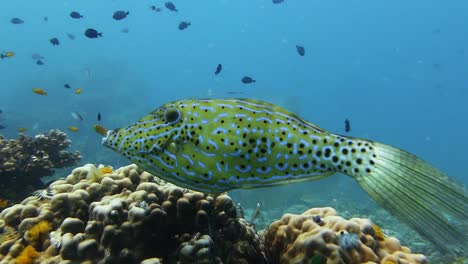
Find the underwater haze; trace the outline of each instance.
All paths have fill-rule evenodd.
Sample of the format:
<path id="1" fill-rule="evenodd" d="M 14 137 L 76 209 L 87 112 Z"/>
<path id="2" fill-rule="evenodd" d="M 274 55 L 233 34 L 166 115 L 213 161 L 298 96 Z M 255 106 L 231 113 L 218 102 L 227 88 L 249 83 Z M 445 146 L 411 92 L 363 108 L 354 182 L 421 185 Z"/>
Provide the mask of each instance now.
<path id="1" fill-rule="evenodd" d="M 407 150 L 440 169 L 462 184 L 468 184 L 466 168 L 468 161 L 468 22 L 468 3 L 462 0 L 390 1 L 360 0 L 287 0 L 276 4 L 269 0 L 223 0 L 203 1 L 173 0 L 178 12 L 169 10 L 163 1 L 138 1 L 124 0 L 36 1 L 17 0 L 4 2 L 0 11 L 0 115 L 1 135 L 15 139 L 20 128 L 26 128 L 24 133 L 32 136 L 56 128 L 66 131 L 73 143 L 71 149 L 79 150 L 83 156 L 81 163 L 107 164 L 118 168 L 130 162 L 100 144 L 102 136 L 93 131 L 93 124 L 100 124 L 110 129 L 130 124 L 167 102 L 187 98 L 252 98 L 271 102 L 298 114 L 305 119 L 333 133 L 374 140 Z M 298 213 L 313 206 L 332 206 L 350 216 L 368 217 L 379 223 L 387 221 L 393 225 L 387 231 L 410 243 L 414 232 L 404 235 L 399 223 L 382 209 L 349 177 L 339 174 L 324 180 L 271 188 L 231 191 L 231 197 L 252 212 L 258 202 L 264 211 L 265 223 L 287 212 Z M 86 29 L 94 29 L 103 35 L 93 38 L 85 35 Z M 123 19 L 117 20 L 112 15 L 119 10 L 130 12 Z M 415 242 L 411 248 L 415 251 L 426 248 Z M 82 18 L 71 18 L 71 11 L 79 12 Z M 79 113 L 84 120 L 76 120 L 70 112 Z M 41 88 L 47 95 L 33 93 L 34 88 Z M 345 131 L 345 119 L 350 121 L 350 132 Z M 304 55 L 299 54 L 297 46 L 304 47 Z M 58 38 L 59 45 L 52 45 L 52 38 Z M 242 81 L 247 76 L 255 81 L 247 83 Z M 55 177 L 66 176 L 70 170 L 66 170 Z M 18 18 L 24 23 L 13 23 L 12 18 Z M 181 21 L 190 25 L 180 30 Z M 222 64 L 222 70 L 215 74 L 218 64 Z M 78 127 L 78 131 L 69 131 L 70 126 Z M 99 112 L 102 120 L 96 120 Z"/>

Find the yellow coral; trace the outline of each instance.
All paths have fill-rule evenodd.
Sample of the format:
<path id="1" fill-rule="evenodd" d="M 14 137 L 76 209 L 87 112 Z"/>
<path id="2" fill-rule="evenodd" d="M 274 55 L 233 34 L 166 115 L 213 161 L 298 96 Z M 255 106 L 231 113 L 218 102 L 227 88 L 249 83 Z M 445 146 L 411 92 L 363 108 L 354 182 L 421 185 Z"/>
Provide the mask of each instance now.
<path id="1" fill-rule="evenodd" d="M 28 247 L 27 245 L 16 259 L 15 257 L 15 264 L 29 264 L 33 263 L 35 259 L 39 257 L 40 255 L 36 250 L 35 248 L 30 245 L 28 245 Z"/>
<path id="2" fill-rule="evenodd" d="M 103 175 L 106 174 L 112 174 L 110 173 L 114 172 L 114 168 L 111 167 L 113 166 L 110 166 L 99 164 L 98 168 L 99 172 Z"/>
<path id="3" fill-rule="evenodd" d="M 379 240 L 383 240 L 385 239 L 385 235 L 381 229 L 380 227 L 375 224 L 372 224 L 373 228 L 375 232 L 375 237 Z"/>
<path id="4" fill-rule="evenodd" d="M 29 238 L 33 241 L 38 241 L 41 237 L 41 236 L 49 233 L 52 229 L 51 224 L 47 221 L 43 220 L 38 223 L 30 228 L 28 231 Z"/>

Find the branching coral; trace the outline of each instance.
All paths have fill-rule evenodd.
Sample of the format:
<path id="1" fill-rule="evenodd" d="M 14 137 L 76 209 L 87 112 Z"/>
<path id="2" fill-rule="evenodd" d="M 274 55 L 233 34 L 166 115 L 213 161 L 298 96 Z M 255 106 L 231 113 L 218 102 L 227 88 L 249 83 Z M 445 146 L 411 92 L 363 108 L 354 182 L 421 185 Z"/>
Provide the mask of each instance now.
<path id="1" fill-rule="evenodd" d="M 0 197 L 14 200 L 24 197 L 34 189 L 44 188 L 41 177 L 53 175 L 55 168 L 61 168 L 75 165 L 81 158 L 80 152 L 68 152 L 66 149 L 70 147 L 71 142 L 67 137 L 65 133 L 58 130 L 52 130 L 46 133 L 38 135 L 33 138 L 22 134 L 16 139 L 6 139 L 0 135 L 0 174 L 1 180 Z"/>

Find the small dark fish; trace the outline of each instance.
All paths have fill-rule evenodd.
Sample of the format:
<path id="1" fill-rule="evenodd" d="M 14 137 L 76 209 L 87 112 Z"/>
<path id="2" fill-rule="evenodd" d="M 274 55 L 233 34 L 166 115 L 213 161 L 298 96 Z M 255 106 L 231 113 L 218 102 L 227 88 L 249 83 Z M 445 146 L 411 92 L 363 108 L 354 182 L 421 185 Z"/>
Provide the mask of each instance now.
<path id="1" fill-rule="evenodd" d="M 71 86 L 67 83 L 63 85 L 65 86 L 64 87 L 68 89 L 71 89 Z"/>
<path id="2" fill-rule="evenodd" d="M 166 2 L 165 5 L 165 7 L 171 11 L 175 12 L 179 12 L 178 11 L 175 5 L 171 2 Z"/>
<path id="3" fill-rule="evenodd" d="M 6 126 L 0 124 L 0 130 L 3 129 L 7 128 L 6 127 Z"/>
<path id="4" fill-rule="evenodd" d="M 70 17 L 75 19 L 79 19 L 83 17 L 79 12 L 73 11 L 70 13 Z"/>
<path id="5" fill-rule="evenodd" d="M 350 123 L 349 119 L 346 118 L 345 121 L 345 132 L 350 132 L 351 130 Z"/>
<path id="6" fill-rule="evenodd" d="M 178 27 L 179 30 L 184 30 L 190 26 L 191 24 L 190 22 L 184 21 L 182 23 L 181 21 Z"/>
<path id="7" fill-rule="evenodd" d="M 121 20 L 126 18 L 129 14 L 129 12 L 127 11 L 115 11 L 113 15 L 113 19 L 117 20 Z"/>
<path id="8" fill-rule="evenodd" d="M 41 60 L 46 58 L 41 55 L 37 53 L 35 53 L 30 57 L 34 60 Z"/>
<path id="9" fill-rule="evenodd" d="M 16 18 L 13 18 L 9 21 L 13 24 L 23 24 L 24 22 L 22 19 L 18 18 L 14 17 Z"/>
<path id="10" fill-rule="evenodd" d="M 273 5 L 274 4 L 278 4 L 284 2 L 284 0 L 272 0 Z"/>
<path id="11" fill-rule="evenodd" d="M 75 112 L 71 112 L 72 117 L 77 120 L 82 121 L 83 119 L 83 118 L 79 113 Z"/>
<path id="12" fill-rule="evenodd" d="M 102 113 L 98 112 L 97 119 L 99 121 L 101 121 L 101 114 Z"/>
<path id="13" fill-rule="evenodd" d="M 91 38 L 95 38 L 102 37 L 102 33 L 99 33 L 97 30 L 90 28 L 86 30 L 84 34 L 85 34 L 86 37 Z"/>
<path id="14" fill-rule="evenodd" d="M 248 76 L 245 76 L 240 80 L 245 84 L 255 83 L 257 81 L 252 78 Z"/>
<path id="15" fill-rule="evenodd" d="M 55 45 L 60 45 L 60 43 L 58 39 L 59 38 L 52 38 L 49 40 L 52 45 L 57 46 Z"/>
<path id="16" fill-rule="evenodd" d="M 161 8 L 157 7 L 153 5 L 152 5 L 149 7 L 152 11 L 157 12 L 161 12 Z"/>
<path id="17" fill-rule="evenodd" d="M 300 56 L 304 56 L 305 54 L 305 49 L 304 47 L 300 45 L 296 45 L 296 48 L 297 52 Z"/>
<path id="18" fill-rule="evenodd" d="M 39 66 L 46 64 L 41 60 L 37 60 L 36 63 L 37 65 L 41 65 Z"/>
<path id="19" fill-rule="evenodd" d="M 74 40 L 76 38 L 75 35 L 74 35 L 70 33 L 66 33 L 67 36 L 70 40 Z"/>
<path id="20" fill-rule="evenodd" d="M 222 64 L 218 64 L 218 65 L 215 72 L 213 73 L 216 75 L 218 75 L 222 70 Z"/>
<path id="21" fill-rule="evenodd" d="M 237 91 L 228 91 L 227 94 L 232 95 L 244 94 L 242 93 L 244 92 Z"/>
<path id="22" fill-rule="evenodd" d="M 1 110 L 0 108 L 0 114 L 4 113 L 3 112 L 2 108 Z"/>
<path id="23" fill-rule="evenodd" d="M 43 21 L 46 22 L 48 21 L 48 17 L 46 16 L 47 17 L 43 17 Z"/>
<path id="24" fill-rule="evenodd" d="M 129 33 L 129 29 L 128 28 L 124 28 L 120 31 L 123 33 Z"/>

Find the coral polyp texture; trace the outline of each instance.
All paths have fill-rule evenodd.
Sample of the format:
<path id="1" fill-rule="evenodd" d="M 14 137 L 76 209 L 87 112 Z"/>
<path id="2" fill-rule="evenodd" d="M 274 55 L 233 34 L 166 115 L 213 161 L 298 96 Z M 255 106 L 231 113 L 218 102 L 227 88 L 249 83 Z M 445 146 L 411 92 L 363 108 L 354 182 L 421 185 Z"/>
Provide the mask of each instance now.
<path id="1" fill-rule="evenodd" d="M 368 219 L 354 218 L 348 220 L 336 215 L 336 211 L 332 207 L 313 208 L 300 215 L 286 214 L 279 220 L 272 223 L 264 235 L 265 246 L 273 259 L 278 263 L 353 263 L 427 263 L 426 256 L 419 254 L 412 254 L 410 249 L 401 245 L 397 238 L 385 237 L 379 227 L 375 225 Z"/>
<path id="2" fill-rule="evenodd" d="M 78 151 L 72 152 L 66 151 L 70 146 L 71 142 L 65 133 L 59 130 L 51 130 L 51 131 L 32 137 L 20 134 L 17 139 L 6 139 L 0 135 L 0 170 L 1 184 L 0 195 L 1 197 L 15 200 L 19 197 L 26 197 L 25 192 L 43 187 L 41 177 L 54 175 L 54 168 L 61 168 L 73 166 L 82 158 Z"/>
<path id="3" fill-rule="evenodd" d="M 239 217 L 238 209 L 229 196 L 222 194 L 214 196 L 177 187 L 141 170 L 134 164 L 116 170 L 97 168 L 93 165 L 88 164 L 75 170 L 68 176 L 49 185 L 50 197 L 40 199 L 36 196 L 28 197 L 20 203 L 7 208 L 0 213 L 0 263 L 141 263 L 145 264 L 166 263 L 363 263 L 424 263 L 425 256 L 410 253 L 409 249 L 401 246 L 397 239 L 385 237 L 376 226 L 366 219 L 355 219 L 347 220 L 335 215 L 335 211 L 330 208 L 312 209 L 301 215 L 285 214 L 281 220 L 274 222 L 261 236 L 250 223 Z"/>

